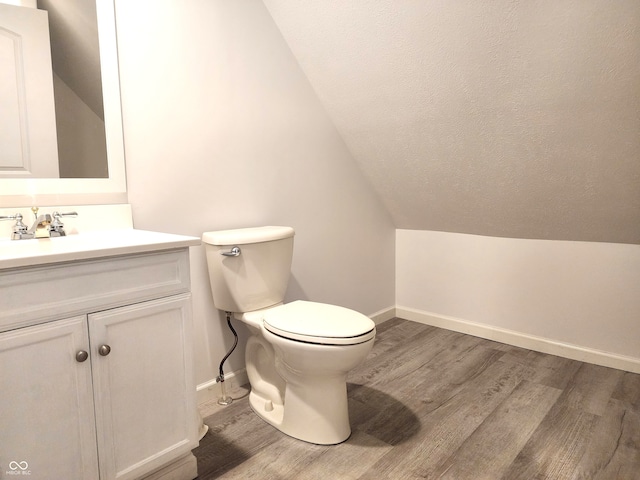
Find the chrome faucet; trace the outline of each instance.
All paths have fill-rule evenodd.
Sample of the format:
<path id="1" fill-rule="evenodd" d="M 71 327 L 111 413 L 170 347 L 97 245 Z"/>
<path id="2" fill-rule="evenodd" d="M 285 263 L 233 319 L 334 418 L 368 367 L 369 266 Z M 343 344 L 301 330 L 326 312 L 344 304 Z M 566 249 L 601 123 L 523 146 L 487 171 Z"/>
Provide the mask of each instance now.
<path id="1" fill-rule="evenodd" d="M 19 212 L 14 215 L 0 216 L 0 220 L 16 220 L 13 229 L 11 239 L 14 240 L 39 238 L 48 237 L 58 237 L 65 236 L 64 225 L 61 220 L 61 217 L 75 217 L 78 215 L 76 212 L 60 213 L 56 211 L 52 215 L 48 214 L 38 215 L 38 208 L 34 207 L 30 210 L 34 213 L 35 221 L 29 229 L 22 221 L 24 217 Z"/>
<path id="2" fill-rule="evenodd" d="M 36 238 L 49 237 L 49 230 L 48 228 L 52 220 L 50 214 L 45 214 L 37 216 L 37 207 L 33 213 L 36 214 L 36 218 L 32 226 L 27 230 L 26 234 L 30 236 L 26 238 Z"/>

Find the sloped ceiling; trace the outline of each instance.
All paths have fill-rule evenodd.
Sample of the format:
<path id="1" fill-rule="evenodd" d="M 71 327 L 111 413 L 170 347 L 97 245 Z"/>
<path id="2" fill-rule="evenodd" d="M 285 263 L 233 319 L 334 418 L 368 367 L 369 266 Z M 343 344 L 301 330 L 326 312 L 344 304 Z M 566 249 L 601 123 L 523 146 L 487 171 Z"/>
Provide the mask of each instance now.
<path id="1" fill-rule="evenodd" d="M 519 238 L 640 243 L 640 3 L 636 0 L 612 2 L 608 0 L 539 1 L 517 0 L 376 0 L 349 2 L 338 0 L 263 0 L 354 157 L 389 210 L 398 228 L 434 230 Z"/>
<path id="2" fill-rule="evenodd" d="M 104 119 L 97 18 L 95 0 L 37 0 L 38 8 L 48 11 L 52 49 L 52 57 L 53 71 L 99 118 Z"/>

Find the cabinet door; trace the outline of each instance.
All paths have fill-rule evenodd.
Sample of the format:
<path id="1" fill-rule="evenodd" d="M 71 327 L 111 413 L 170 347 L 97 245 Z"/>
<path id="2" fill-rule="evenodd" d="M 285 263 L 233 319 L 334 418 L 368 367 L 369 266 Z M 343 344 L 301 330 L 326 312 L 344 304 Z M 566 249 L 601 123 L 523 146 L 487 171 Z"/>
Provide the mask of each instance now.
<path id="1" fill-rule="evenodd" d="M 27 475 L 33 479 L 80 479 L 93 480 L 98 478 L 98 470 L 90 360 L 79 361 L 75 358 L 79 351 L 89 351 L 89 342 L 85 315 L 49 323 L 0 333 L 0 479 L 14 475 Z"/>
<path id="2" fill-rule="evenodd" d="M 189 295 L 179 295 L 88 315 L 92 354 L 95 403 L 101 480 L 138 478 L 185 454 L 197 445 L 197 418 L 192 353 L 192 327 Z"/>

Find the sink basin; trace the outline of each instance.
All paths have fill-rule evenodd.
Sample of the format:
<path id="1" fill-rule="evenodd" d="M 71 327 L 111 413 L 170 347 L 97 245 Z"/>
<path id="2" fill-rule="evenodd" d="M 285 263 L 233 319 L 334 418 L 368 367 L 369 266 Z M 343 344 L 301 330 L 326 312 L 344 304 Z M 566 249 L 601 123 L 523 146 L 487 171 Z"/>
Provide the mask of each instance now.
<path id="1" fill-rule="evenodd" d="M 4 269 L 71 261 L 118 255 L 123 255 L 200 245 L 200 238 L 132 229 L 119 229 L 115 230 L 87 232 L 63 237 L 22 240 L 0 240 L 0 270 Z"/>

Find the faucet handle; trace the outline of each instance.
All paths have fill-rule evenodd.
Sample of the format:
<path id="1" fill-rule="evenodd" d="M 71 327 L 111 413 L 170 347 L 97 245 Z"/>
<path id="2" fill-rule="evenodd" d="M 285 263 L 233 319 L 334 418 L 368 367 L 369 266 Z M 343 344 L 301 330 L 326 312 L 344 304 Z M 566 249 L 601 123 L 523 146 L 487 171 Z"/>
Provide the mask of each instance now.
<path id="1" fill-rule="evenodd" d="M 16 221 L 13 227 L 12 238 L 15 239 L 23 238 L 23 234 L 27 232 L 28 228 L 22 221 L 23 217 L 21 213 L 17 213 L 13 215 L 4 216 L 0 216 L 0 220 L 16 220 Z"/>
<path id="2" fill-rule="evenodd" d="M 4 216 L 0 216 L 0 220 L 18 220 L 19 217 L 20 221 L 21 221 L 23 217 L 20 213 L 16 213 L 18 214 Z"/>
<path id="3" fill-rule="evenodd" d="M 4 216 L 0 216 L 0 220 L 17 220 L 13 227 L 14 229 L 14 233 L 21 233 L 26 232 L 28 228 L 22 221 L 23 217 L 21 213 L 17 213 L 13 215 Z"/>
<path id="4" fill-rule="evenodd" d="M 66 234 L 63 228 L 64 226 L 61 220 L 61 217 L 76 217 L 78 216 L 77 212 L 71 212 L 61 213 L 56 211 L 52 213 L 53 220 L 49 227 L 50 236 L 65 236 Z"/>
<path id="5" fill-rule="evenodd" d="M 63 217 L 77 217 L 78 215 L 78 213 L 76 212 L 72 212 L 60 213 L 56 211 L 54 211 L 52 215 L 54 217 L 54 221 L 56 218 Z"/>

